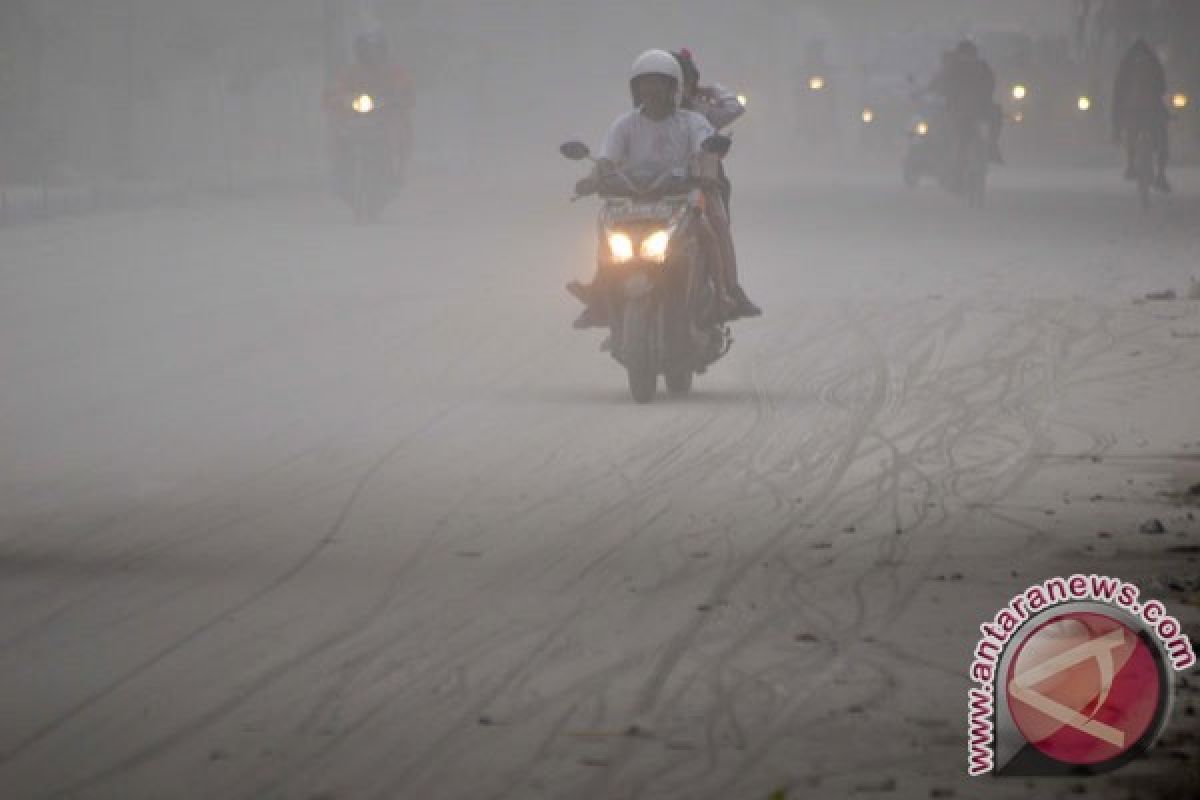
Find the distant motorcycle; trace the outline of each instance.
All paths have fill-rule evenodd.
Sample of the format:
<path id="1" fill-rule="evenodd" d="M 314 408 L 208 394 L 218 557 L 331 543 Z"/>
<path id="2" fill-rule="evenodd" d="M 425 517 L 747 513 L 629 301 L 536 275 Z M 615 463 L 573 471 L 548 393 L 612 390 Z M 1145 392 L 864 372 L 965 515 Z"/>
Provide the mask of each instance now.
<path id="1" fill-rule="evenodd" d="M 908 144 L 904 156 L 902 173 L 904 184 L 909 188 L 916 188 L 924 178 L 933 178 L 944 188 L 949 189 L 952 181 L 949 158 L 952 148 L 951 130 L 946 116 L 944 100 L 937 94 L 926 92 L 917 92 L 912 95 L 915 110 L 908 126 Z"/>
<path id="2" fill-rule="evenodd" d="M 915 188 L 924 177 L 933 177 L 947 191 L 965 197 L 970 208 L 981 208 L 985 198 L 987 174 L 990 161 L 990 148 L 983 122 L 967 125 L 963 131 L 954 131 L 951 119 L 939 104 L 926 100 L 919 108 L 910 125 L 908 145 L 903 162 L 902 175 L 904 183 L 908 188 Z M 958 136 L 965 136 L 965 140 L 957 141 Z"/>
<path id="3" fill-rule="evenodd" d="M 728 327 L 717 320 L 719 299 L 715 271 L 703 246 L 698 228 L 703 223 L 704 196 L 699 178 L 673 170 L 654 176 L 636 176 L 616 168 L 576 196 L 597 195 L 605 201 L 600 213 L 600 285 L 610 312 L 610 354 L 626 369 L 630 393 L 637 404 L 653 402 L 660 373 L 670 394 L 681 395 L 690 392 L 694 377 L 727 353 L 732 342 Z M 559 151 L 571 160 L 591 159 L 588 147 L 580 141 L 563 143 Z M 705 145 L 712 155 L 728 145 L 728 137 L 714 136 Z"/>
<path id="4" fill-rule="evenodd" d="M 939 140 L 943 137 L 941 126 L 930 116 L 919 114 L 914 116 L 909 125 L 908 142 L 903 162 L 902 175 L 905 186 L 911 189 L 917 187 L 923 178 L 930 177 L 942 180 L 944 169 L 944 148 Z"/>
<path id="5" fill-rule="evenodd" d="M 343 117 L 336 132 L 335 179 L 339 193 L 349 206 L 356 222 L 376 222 L 386 206 L 395 195 L 400 176 L 396 161 L 389 122 L 384 116 L 384 105 L 381 99 L 367 92 L 359 92 L 349 100 L 350 114 Z"/>

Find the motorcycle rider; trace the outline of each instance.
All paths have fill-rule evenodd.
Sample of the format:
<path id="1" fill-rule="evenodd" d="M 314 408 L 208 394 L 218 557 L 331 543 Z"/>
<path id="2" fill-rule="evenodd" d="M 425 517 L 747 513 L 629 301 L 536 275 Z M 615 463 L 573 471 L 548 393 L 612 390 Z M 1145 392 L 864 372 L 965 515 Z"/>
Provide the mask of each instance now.
<path id="1" fill-rule="evenodd" d="M 976 126 L 984 123 L 987 127 L 991 161 L 1003 164 L 1003 159 L 999 149 L 999 138 L 1003 121 L 1003 111 L 994 100 L 996 81 L 994 73 L 990 66 L 980 55 L 976 43 L 964 38 L 954 50 L 943 55 L 941 69 L 930 84 L 929 91 L 944 98 L 946 114 L 953 132 L 954 164 L 961 165 L 965 145 Z"/>
<path id="2" fill-rule="evenodd" d="M 684 79 L 682 108 L 702 114 L 717 132 L 722 131 L 744 114 L 745 108 L 735 93 L 718 84 L 699 86 L 699 72 L 693 55 L 689 49 L 682 48 L 673 54 L 680 63 Z M 724 158 L 719 163 L 718 178 L 726 214 L 730 215 L 731 185 L 724 168 Z"/>
<path id="3" fill-rule="evenodd" d="M 704 116 L 681 108 L 683 76 L 679 62 L 668 51 L 648 49 L 633 62 L 630 87 L 635 108 L 619 117 L 610 127 L 593 175 L 577 183 L 577 194 L 594 192 L 595 181 L 616 165 L 635 173 L 658 174 L 670 169 L 686 169 L 693 158 L 703 153 L 702 144 L 715 132 Z M 699 229 L 706 250 L 717 265 L 716 277 L 726 296 L 723 300 L 729 318 L 761 315 L 760 311 L 737 285 L 735 256 L 727 218 L 719 194 L 706 190 L 706 211 Z M 608 311 L 603 281 L 605 273 L 599 268 L 593 281 L 587 286 L 573 280 L 566 288 L 587 306 L 574 325 L 577 329 L 608 325 Z"/>
<path id="4" fill-rule="evenodd" d="M 325 89 L 322 102 L 332 130 L 335 161 L 343 151 L 341 131 L 343 124 L 355 114 L 350 105 L 351 100 L 363 93 L 372 97 L 387 128 L 391 147 L 393 174 L 400 178 L 412 140 L 411 125 L 411 112 L 414 102 L 413 87 L 405 70 L 391 60 L 387 38 L 382 32 L 372 31 L 358 35 L 353 42 L 354 62 L 338 71 Z"/>
<path id="5" fill-rule="evenodd" d="M 1153 186 L 1164 193 L 1171 191 L 1165 173 L 1168 157 L 1168 113 L 1164 98 L 1167 88 L 1164 68 L 1156 53 L 1143 37 L 1139 37 L 1129 48 L 1121 61 L 1115 80 L 1113 94 L 1113 138 L 1116 143 L 1125 142 L 1127 162 L 1124 178 L 1132 181 L 1136 178 L 1134 165 L 1135 133 L 1143 129 L 1149 132 L 1154 147 L 1156 172 Z"/>

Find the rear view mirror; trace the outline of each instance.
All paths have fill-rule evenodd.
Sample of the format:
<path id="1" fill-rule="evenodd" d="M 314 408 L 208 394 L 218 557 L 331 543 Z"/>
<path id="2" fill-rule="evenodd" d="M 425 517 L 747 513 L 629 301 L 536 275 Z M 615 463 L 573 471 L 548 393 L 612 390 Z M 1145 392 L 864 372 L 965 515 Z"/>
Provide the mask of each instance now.
<path id="1" fill-rule="evenodd" d="M 568 159 L 577 161 L 587 159 L 590 155 L 590 151 L 587 145 L 579 141 L 568 141 L 560 146 L 559 150 L 562 155 Z"/>
<path id="2" fill-rule="evenodd" d="M 705 139 L 702 144 L 702 148 L 705 152 L 712 153 L 722 157 L 728 154 L 732 145 L 732 141 L 731 137 L 721 134 L 715 134 Z"/>

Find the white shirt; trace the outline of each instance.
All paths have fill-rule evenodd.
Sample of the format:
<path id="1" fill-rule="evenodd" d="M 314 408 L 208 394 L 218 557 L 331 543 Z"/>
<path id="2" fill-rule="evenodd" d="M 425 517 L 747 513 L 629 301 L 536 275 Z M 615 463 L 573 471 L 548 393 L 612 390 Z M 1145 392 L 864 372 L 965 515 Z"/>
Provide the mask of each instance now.
<path id="1" fill-rule="evenodd" d="M 611 126 L 600 155 L 637 174 L 657 175 L 672 169 L 686 169 L 691 155 L 702 152 L 702 142 L 715 133 L 713 127 L 700 113 L 677 109 L 671 116 L 659 121 L 653 120 L 642 113 L 639 108 L 620 116 Z"/>

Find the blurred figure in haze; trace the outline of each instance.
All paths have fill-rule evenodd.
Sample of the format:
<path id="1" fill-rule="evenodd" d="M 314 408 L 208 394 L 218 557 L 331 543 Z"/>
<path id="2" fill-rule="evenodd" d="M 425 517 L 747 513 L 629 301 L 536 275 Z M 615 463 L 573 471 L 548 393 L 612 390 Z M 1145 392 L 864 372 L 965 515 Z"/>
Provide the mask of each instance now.
<path id="1" fill-rule="evenodd" d="M 996 81 L 994 73 L 990 66 L 980 55 L 976 43 L 964 39 L 954 50 L 943 54 L 941 68 L 930 84 L 929 91 L 944 98 L 945 110 L 953 131 L 954 163 L 958 163 L 973 129 L 982 124 L 987 126 L 991 160 L 1002 165 L 1003 159 L 999 149 L 999 138 L 1003 122 L 1003 110 L 994 100 Z"/>
<path id="2" fill-rule="evenodd" d="M 1171 190 L 1165 174 L 1168 157 L 1168 133 L 1167 129 L 1168 111 L 1165 103 L 1166 85 L 1165 70 L 1157 55 L 1144 38 L 1138 37 L 1124 55 L 1117 72 L 1113 93 L 1113 137 L 1115 142 L 1125 144 L 1127 157 L 1125 180 L 1135 180 L 1134 157 L 1136 134 L 1145 131 L 1149 134 L 1154 147 L 1156 171 L 1154 187 L 1165 193 Z"/>
<path id="3" fill-rule="evenodd" d="M 837 97 L 838 85 L 832 74 L 835 70 L 826 58 L 827 42 L 822 39 L 813 39 L 806 43 L 801 67 L 800 80 L 797 90 L 798 130 L 805 144 L 814 147 L 836 147 L 840 144 L 837 119 Z"/>
<path id="4" fill-rule="evenodd" d="M 353 45 L 354 61 L 337 72 L 324 92 L 323 105 L 330 123 L 336 163 L 342 149 L 341 140 L 345 125 L 356 113 L 352 104 L 362 95 L 370 96 L 376 113 L 381 115 L 388 130 L 391 144 L 394 174 L 400 179 L 412 142 L 411 112 L 414 102 L 413 88 L 406 71 L 392 60 L 386 36 L 380 31 L 357 35 Z"/>
<path id="5" fill-rule="evenodd" d="M 720 132 L 734 122 L 745 112 L 745 108 L 735 93 L 718 84 L 699 86 L 699 73 L 693 54 L 686 47 L 673 54 L 680 64 L 684 81 L 681 108 L 702 114 L 706 118 L 715 131 Z M 726 211 L 728 215 L 731 201 L 731 184 L 726 173 L 723 158 L 719 163 L 719 174 L 720 188 Z"/>

